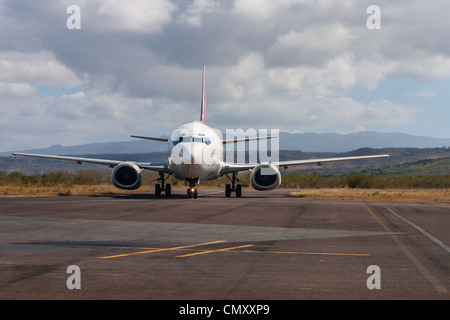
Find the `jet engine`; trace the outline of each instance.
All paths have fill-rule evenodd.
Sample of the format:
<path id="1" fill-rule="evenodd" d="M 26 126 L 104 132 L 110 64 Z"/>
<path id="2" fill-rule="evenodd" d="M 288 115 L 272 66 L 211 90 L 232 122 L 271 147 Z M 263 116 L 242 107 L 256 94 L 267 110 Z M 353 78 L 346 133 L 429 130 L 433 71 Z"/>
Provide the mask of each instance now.
<path id="1" fill-rule="evenodd" d="M 112 172 L 112 181 L 115 187 L 120 189 L 133 190 L 137 189 L 141 186 L 142 182 L 142 171 L 136 164 L 128 162 L 124 162 L 116 166 Z"/>
<path id="2" fill-rule="evenodd" d="M 250 178 L 251 184 L 254 189 L 260 191 L 265 191 L 274 189 L 278 187 L 281 183 L 281 175 L 279 169 L 275 166 L 271 164 L 263 164 L 256 166 L 251 173 Z"/>

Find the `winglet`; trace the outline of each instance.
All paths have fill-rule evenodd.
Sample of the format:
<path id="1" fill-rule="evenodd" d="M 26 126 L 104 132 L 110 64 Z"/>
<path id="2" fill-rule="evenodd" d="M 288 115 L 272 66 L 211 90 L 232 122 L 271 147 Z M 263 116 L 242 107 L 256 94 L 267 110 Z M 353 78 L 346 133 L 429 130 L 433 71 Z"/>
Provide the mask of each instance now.
<path id="1" fill-rule="evenodd" d="M 203 70 L 202 85 L 202 89 L 201 108 L 201 112 L 200 121 L 204 124 L 206 124 L 206 67 L 207 66 L 203 65 Z"/>

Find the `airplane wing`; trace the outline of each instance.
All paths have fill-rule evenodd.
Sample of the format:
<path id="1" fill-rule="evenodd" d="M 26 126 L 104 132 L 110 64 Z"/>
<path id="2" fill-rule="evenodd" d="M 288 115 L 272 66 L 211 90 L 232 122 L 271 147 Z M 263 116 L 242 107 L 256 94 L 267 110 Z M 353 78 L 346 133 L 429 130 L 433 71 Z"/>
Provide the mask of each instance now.
<path id="1" fill-rule="evenodd" d="M 37 154 L 21 153 L 12 153 L 12 155 L 17 156 L 32 157 L 49 159 L 71 161 L 78 163 L 76 164 L 89 163 L 107 165 L 113 168 L 121 163 L 126 162 L 131 162 L 135 164 L 142 169 L 157 171 L 167 173 L 171 173 L 167 166 L 167 162 L 155 163 L 148 163 L 129 161 L 112 160 L 102 159 L 89 158 L 77 157 L 64 156 L 48 155 Z"/>
<path id="2" fill-rule="evenodd" d="M 376 158 L 385 158 L 390 156 L 385 154 L 383 155 L 359 156 L 347 157 L 342 157 L 315 159 L 300 160 L 282 161 L 277 164 L 279 166 L 287 168 L 289 166 L 301 165 L 310 164 L 317 164 L 319 165 L 323 163 L 330 162 L 346 161 L 353 160 L 373 159 Z"/>
<path id="3" fill-rule="evenodd" d="M 292 166 L 312 164 L 316 164 L 321 165 L 322 163 L 343 161 L 356 160 L 370 159 L 379 158 L 385 158 L 390 156 L 385 154 L 383 155 L 360 156 L 346 157 L 324 158 L 313 159 L 281 161 L 277 162 L 272 162 L 273 165 L 285 168 Z M 224 163 L 223 169 L 220 171 L 221 175 L 236 172 L 250 170 L 254 168 L 260 164 L 265 164 L 263 163 L 252 164 L 240 163 Z"/>

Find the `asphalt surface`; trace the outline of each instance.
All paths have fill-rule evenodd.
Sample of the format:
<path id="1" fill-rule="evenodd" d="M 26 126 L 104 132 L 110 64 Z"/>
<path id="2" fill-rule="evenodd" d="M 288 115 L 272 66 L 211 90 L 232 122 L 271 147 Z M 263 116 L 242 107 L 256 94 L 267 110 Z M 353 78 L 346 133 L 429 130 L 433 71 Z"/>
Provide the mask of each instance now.
<path id="1" fill-rule="evenodd" d="M 171 198 L 155 198 L 152 194 L 118 195 L 87 197 L 0 198 L 0 299 L 120 299 L 235 300 L 364 299 L 450 299 L 450 203 L 371 202 L 316 200 L 288 197 L 289 190 L 279 189 L 271 192 L 243 191 L 243 198 L 225 198 L 223 189 L 199 189 L 199 199 L 186 199 L 185 189 L 175 189 Z M 80 289 L 68 289 L 68 278 L 71 284 L 80 284 Z M 68 271 L 68 266 L 77 266 L 80 272 Z"/>

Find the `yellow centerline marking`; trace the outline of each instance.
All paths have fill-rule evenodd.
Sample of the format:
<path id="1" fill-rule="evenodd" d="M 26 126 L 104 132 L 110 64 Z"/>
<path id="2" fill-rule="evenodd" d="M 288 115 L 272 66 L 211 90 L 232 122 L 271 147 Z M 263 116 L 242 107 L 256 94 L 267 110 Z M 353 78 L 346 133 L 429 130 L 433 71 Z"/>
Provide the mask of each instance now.
<path id="1" fill-rule="evenodd" d="M 288 254 L 309 255 L 318 255 L 339 256 L 359 256 L 364 257 L 371 256 L 371 254 L 367 254 L 361 253 L 362 254 L 354 253 L 336 253 L 316 252 L 302 252 L 278 251 L 259 251 L 247 250 L 243 250 L 239 252 L 258 253 L 263 253 L 284 254 Z"/>
<path id="2" fill-rule="evenodd" d="M 213 253 L 218 252 L 228 251 L 231 250 L 241 248 L 253 246 L 254 245 L 244 245 L 240 246 L 234 247 L 220 249 L 214 250 L 210 250 L 206 251 L 198 252 L 182 255 L 176 256 L 179 257 L 186 257 L 198 255 L 205 254 Z"/>
<path id="3" fill-rule="evenodd" d="M 132 253 L 122 254 L 110 256 L 99 257 L 99 258 L 104 259 L 115 258 L 141 254 L 150 253 L 161 252 L 166 251 L 177 250 L 194 247 L 207 245 L 211 244 L 222 243 L 226 241 L 224 240 L 218 240 L 220 241 L 216 241 L 210 242 L 197 244 L 184 246 L 174 247 L 170 248 L 166 248 L 154 249 L 146 251 L 141 251 Z"/>

